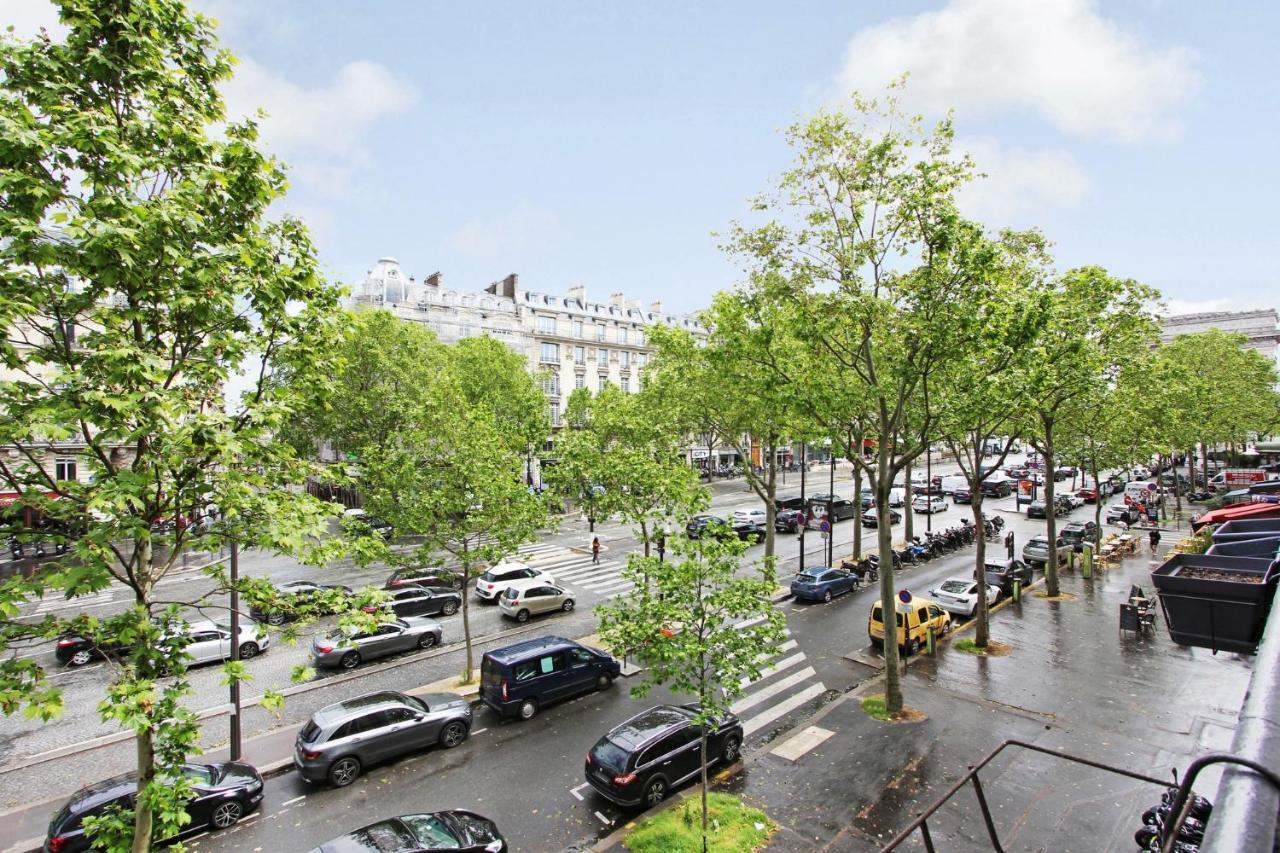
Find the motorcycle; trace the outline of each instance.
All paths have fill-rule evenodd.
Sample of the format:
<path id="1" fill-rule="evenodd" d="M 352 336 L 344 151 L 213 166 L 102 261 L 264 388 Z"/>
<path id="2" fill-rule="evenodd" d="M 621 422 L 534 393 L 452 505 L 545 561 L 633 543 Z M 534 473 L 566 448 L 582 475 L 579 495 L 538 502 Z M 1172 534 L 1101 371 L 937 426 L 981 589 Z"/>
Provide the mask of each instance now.
<path id="1" fill-rule="evenodd" d="M 16 538 L 9 538 L 9 548 L 11 553 L 12 559 L 17 560 L 22 558 L 24 554 L 24 548 L 23 543 Z"/>
<path id="2" fill-rule="evenodd" d="M 867 557 L 857 562 L 847 559 L 842 559 L 841 568 L 847 570 L 855 577 L 858 584 L 863 586 L 878 582 L 879 576 L 877 565 L 873 565 Z"/>
<path id="3" fill-rule="evenodd" d="M 911 553 L 911 561 L 913 564 L 921 560 L 927 560 L 934 556 L 929 546 L 921 542 L 920 537 L 915 536 L 905 549 Z"/>

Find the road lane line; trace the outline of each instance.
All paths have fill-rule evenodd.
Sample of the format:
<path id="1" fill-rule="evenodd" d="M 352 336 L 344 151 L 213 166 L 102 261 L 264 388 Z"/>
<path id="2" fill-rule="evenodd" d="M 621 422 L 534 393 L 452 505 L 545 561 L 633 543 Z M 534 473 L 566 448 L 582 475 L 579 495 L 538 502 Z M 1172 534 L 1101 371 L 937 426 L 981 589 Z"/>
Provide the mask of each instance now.
<path id="1" fill-rule="evenodd" d="M 571 794 L 580 801 L 584 801 L 585 799 L 583 795 L 578 792 L 589 786 L 589 783 L 584 783 L 574 788 L 570 789 Z"/>
<path id="2" fill-rule="evenodd" d="M 816 672 L 810 665 L 789 676 L 758 691 L 749 694 L 732 705 L 731 710 L 739 716 L 744 711 L 802 682 L 811 677 L 816 677 Z"/>
<path id="3" fill-rule="evenodd" d="M 777 662 L 771 666 L 761 671 L 760 677 L 754 680 L 757 682 L 781 671 L 789 668 L 805 660 L 805 654 L 801 652 Z M 747 687 L 754 683 L 751 679 L 743 678 L 740 683 L 743 688 Z M 793 647 L 797 644 L 793 641 L 789 644 Z"/>
<path id="4" fill-rule="evenodd" d="M 603 823 L 608 826 L 612 826 L 613 821 L 604 816 L 600 811 L 595 811 L 594 813 L 597 818 Z"/>
<path id="5" fill-rule="evenodd" d="M 598 586 L 603 586 L 615 583 L 622 578 L 621 571 L 613 571 L 596 576 L 584 577 L 573 581 L 577 585 L 586 588 L 592 588 Z"/>
<path id="6" fill-rule="evenodd" d="M 619 582 L 599 587 L 590 591 L 603 594 L 610 594 L 615 595 L 622 594 L 634 588 L 634 583 L 626 579 Z"/>
<path id="7" fill-rule="evenodd" d="M 287 807 L 306 798 L 307 795 L 301 795 L 292 799 L 286 801 L 281 805 Z"/>
<path id="8" fill-rule="evenodd" d="M 772 722 L 821 695 L 825 692 L 825 688 L 820 682 L 811 685 L 803 691 L 776 705 L 743 723 L 744 734 L 750 735 Z"/>
<path id="9" fill-rule="evenodd" d="M 486 726 L 486 728 L 477 729 L 471 732 L 472 735 L 477 735 L 482 733 L 488 730 Z"/>

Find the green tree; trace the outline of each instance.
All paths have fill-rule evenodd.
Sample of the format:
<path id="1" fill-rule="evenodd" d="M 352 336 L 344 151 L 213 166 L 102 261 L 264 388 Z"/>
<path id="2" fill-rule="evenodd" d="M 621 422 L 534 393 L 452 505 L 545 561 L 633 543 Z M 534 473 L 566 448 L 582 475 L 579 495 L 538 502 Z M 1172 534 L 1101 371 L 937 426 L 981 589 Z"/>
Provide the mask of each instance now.
<path id="1" fill-rule="evenodd" d="M 131 642 L 134 648 L 117 663 L 99 714 L 135 733 L 139 794 L 133 811 L 111 815 L 90 827 L 96 849 L 143 851 L 190 820 L 183 807 L 191 789 L 180 768 L 196 745 L 198 722 L 181 701 L 189 691 L 178 634 L 172 628 L 188 602 L 160 601 L 156 591 L 190 548 L 212 536 L 202 524 L 161 533 L 157 523 L 220 510 L 219 531 L 247 544 L 323 557 L 316 537 L 325 530 L 327 507 L 289 488 L 309 470 L 276 435 L 297 400 L 296 393 L 269 380 L 277 370 L 319 384 L 330 371 L 329 343 L 342 332 L 336 292 L 322 282 L 306 230 L 293 217 L 267 218 L 268 207 L 285 193 L 282 167 L 259 151 L 254 123 L 226 124 L 217 86 L 231 74 L 231 58 L 217 47 L 210 22 L 171 0 L 58 0 L 60 19 L 70 29 L 64 41 L 0 39 L 0 314 L 6 374 L 0 382 L 0 443 L 19 454 L 0 463 L 2 485 L 23 494 L 16 505 L 79 535 L 70 555 L 31 578 L 10 578 L 0 588 L 0 651 L 22 638 L 80 632 L 102 646 Z M 48 719 L 61 713 L 60 691 L 32 658 L 0 658 L 0 708 Z M 77 597 L 114 584 L 129 587 L 134 606 L 116 617 L 46 617 L 36 625 L 15 620 L 19 605 L 38 597 Z M 76 446 L 83 477 L 60 480 L 44 464 L 56 447 Z M 236 400 L 224 400 L 242 365 L 253 365 Z M 230 663 L 227 679 L 246 678 L 242 665 Z M 227 585 L 217 566 L 209 573 Z"/>
<path id="2" fill-rule="evenodd" d="M 633 650 L 646 665 L 642 681 L 631 690 L 634 697 L 643 698 L 653 686 L 660 685 L 697 698 L 697 710 L 693 723 L 700 728 L 702 823 L 703 850 L 707 840 L 708 734 L 728 714 L 750 680 L 758 679 L 783 635 L 785 618 L 770 600 L 776 580 L 768 564 L 760 577 L 739 575 L 739 565 L 746 546 L 737 540 L 720 543 L 715 536 L 703 536 L 696 540 L 674 537 L 671 558 L 663 561 L 633 553 L 623 574 L 640 588 L 649 583 L 646 594 L 622 597 L 597 608 L 601 637 L 610 648 Z M 738 758 L 741 742 L 727 743 L 722 758 L 729 762 Z M 655 780 L 645 792 L 646 799 L 664 797 L 666 789 L 654 790 Z"/>
<path id="3" fill-rule="evenodd" d="M 1095 396 L 1099 389 L 1115 382 L 1126 364 L 1154 346 L 1160 328 L 1151 308 L 1158 295 L 1153 289 L 1132 280 L 1115 278 L 1099 267 L 1084 267 L 1068 272 L 1052 283 L 1046 297 L 1047 314 L 1046 331 L 1036 338 L 1024 398 L 1032 419 L 1027 438 L 1044 457 L 1047 536 L 1051 543 L 1057 540 L 1057 522 L 1054 504 L 1055 480 L 1053 473 L 1058 457 L 1058 424 L 1072 405 Z M 1060 593 L 1056 549 L 1050 546 L 1045 573 L 1047 594 L 1054 597 Z"/>

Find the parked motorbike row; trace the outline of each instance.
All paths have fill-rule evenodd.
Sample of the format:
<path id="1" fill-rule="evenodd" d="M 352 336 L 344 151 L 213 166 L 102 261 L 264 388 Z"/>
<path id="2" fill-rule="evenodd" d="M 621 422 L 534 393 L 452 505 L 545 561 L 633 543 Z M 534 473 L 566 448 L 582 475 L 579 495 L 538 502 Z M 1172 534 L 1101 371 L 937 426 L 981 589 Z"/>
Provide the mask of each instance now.
<path id="1" fill-rule="evenodd" d="M 1134 835 L 1140 851 L 1159 851 L 1177 817 L 1171 810 L 1178 791 L 1177 787 L 1170 787 L 1162 796 L 1161 803 L 1150 808 L 1142 815 L 1143 825 Z M 1176 853 L 1198 853 L 1203 838 L 1205 826 L 1212 811 L 1212 804 L 1205 798 L 1192 793 L 1187 818 L 1178 830 L 1176 840 L 1172 849 Z"/>
<path id="2" fill-rule="evenodd" d="M 941 531 L 925 533 L 924 538 L 917 535 L 901 549 L 893 551 L 892 562 L 895 571 L 905 565 L 914 565 L 952 552 L 961 547 L 973 544 L 976 537 L 974 523 L 964 518 L 961 523 Z M 858 561 L 842 560 L 841 567 L 859 576 L 859 584 L 877 581 L 880 559 L 878 554 L 871 554 Z M 989 517 L 984 514 L 984 534 L 989 541 L 994 539 L 1006 523 L 1002 517 Z"/>

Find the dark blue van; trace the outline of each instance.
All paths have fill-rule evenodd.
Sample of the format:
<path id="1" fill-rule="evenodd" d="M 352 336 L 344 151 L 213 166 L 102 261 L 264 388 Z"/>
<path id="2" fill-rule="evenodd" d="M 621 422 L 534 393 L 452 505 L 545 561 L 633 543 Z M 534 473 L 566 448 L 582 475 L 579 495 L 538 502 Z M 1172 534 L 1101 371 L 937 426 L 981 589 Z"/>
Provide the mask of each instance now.
<path id="1" fill-rule="evenodd" d="M 503 716 L 515 716 L 526 720 L 534 716 L 542 706 L 592 690 L 606 690 L 620 673 L 620 664 L 615 658 L 602 651 L 559 637 L 550 636 L 530 640 L 487 652 L 482 656 L 480 697 L 484 703 Z"/>

